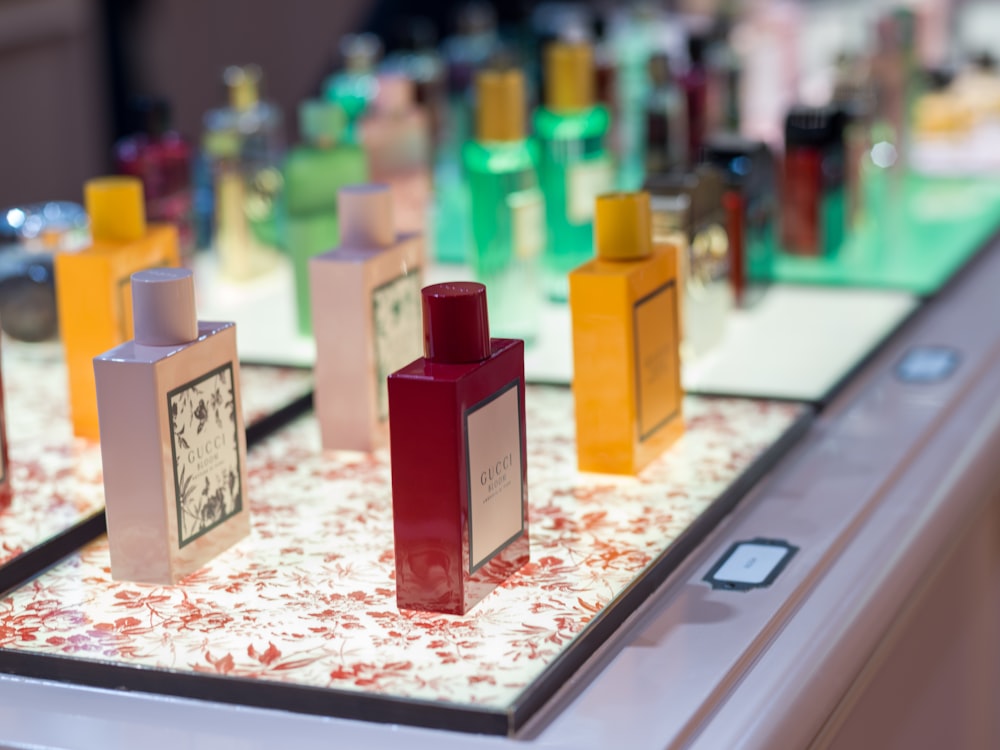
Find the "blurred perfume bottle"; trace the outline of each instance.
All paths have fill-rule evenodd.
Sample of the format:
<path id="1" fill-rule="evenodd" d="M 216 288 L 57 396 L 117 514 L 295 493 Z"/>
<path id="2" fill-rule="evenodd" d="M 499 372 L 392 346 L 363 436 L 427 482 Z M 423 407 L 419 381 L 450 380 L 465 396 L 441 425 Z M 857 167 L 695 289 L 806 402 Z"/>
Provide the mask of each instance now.
<path id="1" fill-rule="evenodd" d="M 84 185 L 84 201 L 91 225 L 92 244 L 75 252 L 60 252 L 54 257 L 59 325 L 65 357 L 69 391 L 70 414 L 75 435 L 95 440 L 100 438 L 92 359 L 100 353 L 123 343 L 133 336 L 133 325 L 130 277 L 135 271 L 179 265 L 180 257 L 177 230 L 173 224 L 146 224 L 142 183 L 135 177 L 117 176 L 91 179 Z"/>
<path id="2" fill-rule="evenodd" d="M 397 23 L 392 40 L 392 52 L 386 55 L 381 67 L 382 72 L 404 75 L 414 82 L 416 103 L 427 113 L 432 144 L 435 156 L 445 137 L 447 110 L 447 85 L 444 59 L 437 47 L 437 35 L 433 22 L 423 17 L 404 17 Z"/>
<path id="3" fill-rule="evenodd" d="M 453 282 L 427 286 L 421 291 L 424 355 L 390 375 L 388 381 L 397 607 L 462 615 L 530 560 L 523 341 L 492 337 L 487 312 L 487 290 L 479 283 Z"/>
<path id="4" fill-rule="evenodd" d="M 183 258 L 189 258 L 194 249 L 192 165 L 195 151 L 187 139 L 170 127 L 170 106 L 165 99 L 141 96 L 132 103 L 132 133 L 116 142 L 113 149 L 116 173 L 138 177 L 142 181 L 146 203 L 146 213 L 149 221 L 174 224 L 178 229 Z"/>
<path id="5" fill-rule="evenodd" d="M 155 584 L 174 584 L 250 533 L 249 506 L 247 501 L 246 450 L 235 327 L 231 322 L 197 321 L 193 278 L 190 269 L 158 268 L 135 273 L 131 279 L 135 326 L 134 337 L 92 359 L 100 414 L 100 434 L 112 578 Z"/>
<path id="6" fill-rule="evenodd" d="M 58 332 L 54 269 L 54 255 L 61 252 L 73 252 L 90 244 L 89 221 L 82 205 L 70 202 L 51 201 L 44 203 L 15 206 L 0 210 L 0 324 L 7 335 L 23 341 L 42 341 L 54 337 Z"/>
<path id="7" fill-rule="evenodd" d="M 232 281 L 248 280 L 274 268 L 278 259 L 277 207 L 283 182 L 280 168 L 285 148 L 282 116 L 277 106 L 259 99 L 260 69 L 255 66 L 231 66 L 223 73 L 229 96 L 229 107 L 207 111 L 204 118 L 203 148 L 210 165 L 214 199 L 215 224 L 214 247 L 219 256 L 221 274 Z"/>
<path id="8" fill-rule="evenodd" d="M 447 99 L 445 121 L 435 153 L 434 173 L 433 238 L 434 256 L 441 263 L 469 263 L 471 234 L 469 198 L 463 174 L 462 147 L 473 137 L 472 118 L 473 107 L 472 98 L 476 71 L 486 65 L 498 52 L 500 44 L 496 23 L 496 13 L 492 5 L 486 2 L 469 2 L 459 7 L 455 16 L 455 33 L 442 41 L 442 53 L 445 64 Z"/>
<path id="9" fill-rule="evenodd" d="M 578 466 L 581 471 L 634 475 L 666 449 L 683 431 L 678 319 L 677 246 L 667 243 L 653 244 L 649 195 L 644 192 L 607 194 L 598 198 L 595 225 L 596 258 L 573 270 L 569 276 L 573 343 L 574 375 L 573 382 Z"/>
<path id="10" fill-rule="evenodd" d="M 735 12 L 731 3 L 726 3 L 716 17 L 708 33 L 705 54 L 705 65 L 707 76 L 706 123 L 706 136 L 718 131 L 739 133 L 741 118 L 742 63 L 732 43 L 732 34 L 735 23 Z"/>
<path id="11" fill-rule="evenodd" d="M 382 52 L 382 44 L 378 37 L 369 33 L 344 35 L 341 39 L 339 49 L 342 60 L 342 68 L 327 78 L 323 85 L 323 92 L 326 99 L 341 106 L 347 117 L 347 140 L 356 141 L 358 137 L 357 128 L 360 120 L 372 102 L 377 92 L 376 67 Z"/>
<path id="12" fill-rule="evenodd" d="M 534 123 L 539 145 L 539 178 L 545 200 L 547 237 L 545 252 L 545 293 L 551 299 L 564 302 L 568 295 L 567 273 L 593 256 L 593 223 L 595 198 L 614 188 L 614 172 L 610 156 L 604 145 L 609 125 L 608 110 L 602 105 L 595 103 L 592 49 L 588 43 L 553 42 L 545 49 L 545 106 L 536 110 Z"/>
<path id="13" fill-rule="evenodd" d="M 289 151 L 284 166 L 284 188 L 282 204 L 284 211 L 284 245 L 293 265 L 298 329 L 305 335 L 312 331 L 309 292 L 309 259 L 336 246 L 339 238 L 336 194 L 343 186 L 366 182 L 368 178 L 368 164 L 362 147 L 345 140 L 346 118 L 341 106 L 322 100 L 306 100 L 299 107 L 299 123 L 303 143 Z"/>
<path id="14" fill-rule="evenodd" d="M 678 250 L 678 278 L 680 282 L 680 312 L 682 336 L 681 353 L 686 360 L 702 356 L 720 343 L 725 334 L 727 319 L 733 304 L 733 286 L 731 282 L 731 256 L 726 214 L 723 204 L 724 183 L 722 173 L 713 166 L 704 163 L 690 172 L 653 176 L 647 179 L 646 187 L 651 196 L 654 244 L 673 244 Z"/>
<path id="15" fill-rule="evenodd" d="M 647 174 L 657 174 L 687 169 L 689 151 L 688 131 L 687 98 L 674 77 L 668 56 L 660 51 L 650 58 L 649 71 L 652 87 L 646 109 L 646 142 L 645 157 Z"/>
<path id="16" fill-rule="evenodd" d="M 387 376 L 420 356 L 422 345 L 421 304 L 423 237 L 415 233 L 399 233 L 394 229 L 392 196 L 387 186 L 367 184 L 344 187 L 336 194 L 342 234 L 339 246 L 310 260 L 310 276 L 316 345 L 315 404 L 324 450 L 352 450 L 371 451 L 386 447 L 388 439 L 388 413 Z"/>
<path id="17" fill-rule="evenodd" d="M 836 64 L 832 104 L 841 111 L 844 119 L 844 143 L 845 227 L 847 231 L 855 230 L 860 226 L 865 210 L 863 175 L 871 171 L 871 156 L 875 102 L 875 89 L 872 81 L 869 61 L 864 56 L 845 53 L 838 56 Z"/>
<path id="18" fill-rule="evenodd" d="M 831 106 L 818 107 L 796 106 L 787 115 L 781 196 L 781 243 L 784 250 L 793 254 L 817 257 L 833 254 L 841 247 L 845 232 L 845 187 L 843 117 L 841 110 Z"/>
<path id="19" fill-rule="evenodd" d="M 703 32 L 693 32 L 688 39 L 688 65 L 678 79 L 685 96 L 687 117 L 687 164 L 692 165 L 697 164 L 700 155 L 701 145 L 707 133 L 708 127 L 708 88 L 709 78 L 705 60 L 709 39 Z"/>
<path id="20" fill-rule="evenodd" d="M 523 74 L 518 69 L 490 69 L 479 72 L 476 81 L 476 134 L 463 148 L 463 162 L 468 183 L 472 221 L 472 247 L 470 261 L 477 279 L 489 289 L 489 311 L 492 328 L 498 335 L 530 341 L 536 336 L 538 323 L 540 259 L 545 244 L 544 203 L 538 180 L 536 147 L 525 134 L 525 99 Z"/>
<path id="21" fill-rule="evenodd" d="M 377 80 L 377 93 L 372 104 L 360 122 L 360 136 L 368 161 L 372 181 L 389 185 L 393 194 L 393 204 L 397 230 L 403 232 L 426 232 L 427 225 L 431 187 L 430 157 L 431 145 L 429 122 L 426 112 L 414 100 L 414 84 L 409 78 L 398 74 L 380 74 Z"/>
<path id="22" fill-rule="evenodd" d="M 768 146 L 763 141 L 750 141 L 730 132 L 720 132 L 708 137 L 703 145 L 702 160 L 721 169 L 725 184 L 722 200 L 727 220 L 726 225 L 730 241 L 731 281 L 735 304 L 744 307 L 751 306 L 760 299 L 772 275 L 776 249 L 777 178 L 775 160 Z"/>
<path id="23" fill-rule="evenodd" d="M 880 161 L 892 162 L 878 166 L 898 172 L 905 172 L 914 104 L 918 93 L 916 55 L 916 16 L 912 8 L 898 7 L 878 17 L 876 24 L 876 47 L 872 62 L 872 76 L 875 88 L 874 145 L 885 144 L 880 150 L 886 152 L 887 158 Z"/>

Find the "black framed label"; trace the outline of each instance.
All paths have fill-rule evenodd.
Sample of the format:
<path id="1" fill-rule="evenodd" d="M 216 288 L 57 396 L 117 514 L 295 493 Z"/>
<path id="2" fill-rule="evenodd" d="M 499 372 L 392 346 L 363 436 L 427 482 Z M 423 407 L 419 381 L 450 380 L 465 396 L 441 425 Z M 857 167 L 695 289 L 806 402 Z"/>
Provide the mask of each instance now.
<path id="1" fill-rule="evenodd" d="M 711 584 L 712 588 L 739 591 L 743 591 L 770 586 L 792 558 L 799 548 L 785 541 L 758 538 L 734 543 L 702 579 Z"/>

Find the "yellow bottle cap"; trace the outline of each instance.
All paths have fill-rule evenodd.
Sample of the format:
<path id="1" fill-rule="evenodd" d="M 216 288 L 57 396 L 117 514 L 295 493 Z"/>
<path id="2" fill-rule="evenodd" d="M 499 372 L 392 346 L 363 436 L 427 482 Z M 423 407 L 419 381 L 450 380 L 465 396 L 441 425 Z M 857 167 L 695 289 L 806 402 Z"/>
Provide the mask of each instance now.
<path id="1" fill-rule="evenodd" d="M 228 66 L 223 73 L 223 79 L 229 93 L 230 107 L 238 111 L 245 111 L 256 105 L 259 99 L 258 85 L 261 77 L 260 67 L 253 65 L 245 66 Z"/>
<path id="2" fill-rule="evenodd" d="M 92 238 L 96 241 L 129 242 L 141 239 L 146 233 L 146 222 L 142 182 L 138 178 L 129 176 L 108 176 L 88 180 L 84 186 L 84 196 L 85 208 L 90 221 Z"/>
<path id="3" fill-rule="evenodd" d="M 555 111 L 570 111 L 586 109 L 593 106 L 595 97 L 595 84 L 592 46 L 583 42 L 555 42 L 548 45 L 545 52 L 546 108 Z"/>
<path id="4" fill-rule="evenodd" d="M 595 247 L 598 259 L 617 261 L 636 260 L 648 257 L 652 254 L 652 221 L 649 194 L 643 191 L 626 193 L 611 193 L 597 196 L 594 223 Z"/>
<path id="5" fill-rule="evenodd" d="M 525 137 L 526 99 L 523 73 L 519 70 L 513 68 L 484 70 L 479 72 L 476 78 L 476 138 L 480 141 L 514 141 L 521 140 Z"/>

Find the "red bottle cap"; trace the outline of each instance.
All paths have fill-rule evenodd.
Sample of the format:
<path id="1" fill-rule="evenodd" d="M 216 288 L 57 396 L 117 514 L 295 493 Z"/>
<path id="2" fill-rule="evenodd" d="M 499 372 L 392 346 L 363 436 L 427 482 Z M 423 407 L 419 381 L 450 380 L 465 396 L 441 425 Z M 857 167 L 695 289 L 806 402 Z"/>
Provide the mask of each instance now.
<path id="1" fill-rule="evenodd" d="M 448 282 L 428 286 L 422 289 L 422 302 L 425 357 L 432 362 L 455 364 L 479 362 L 488 358 L 491 352 L 487 310 L 486 289 L 483 284 L 472 282 Z"/>

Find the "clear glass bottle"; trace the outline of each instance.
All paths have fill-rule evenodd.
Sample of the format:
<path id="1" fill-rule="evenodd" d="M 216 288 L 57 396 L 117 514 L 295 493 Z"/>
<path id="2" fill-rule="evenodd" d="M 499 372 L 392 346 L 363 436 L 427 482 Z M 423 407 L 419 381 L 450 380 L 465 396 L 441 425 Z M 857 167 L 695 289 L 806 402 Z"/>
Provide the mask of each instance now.
<path id="1" fill-rule="evenodd" d="M 464 146 L 463 163 L 468 184 L 472 223 L 472 250 L 470 261 L 477 279 L 489 289 L 491 326 L 499 335 L 531 341 L 536 335 L 540 298 L 538 265 L 545 241 L 543 197 L 538 185 L 536 148 L 525 134 L 524 75 L 517 69 L 483 70 L 477 77 L 476 137 Z"/>
<path id="2" fill-rule="evenodd" d="M 229 107 L 207 111 L 204 120 L 203 148 L 210 167 L 214 201 L 214 247 L 219 256 L 222 276 L 234 281 L 248 280 L 274 268 L 278 258 L 277 206 L 283 182 L 280 169 L 285 147 L 282 115 L 277 106 L 259 99 L 260 69 L 256 66 L 229 66 L 224 73 L 224 80 L 229 92 Z"/>
<path id="3" fill-rule="evenodd" d="M 307 100 L 300 105 L 299 118 L 303 143 L 290 151 L 284 165 L 284 244 L 293 264 L 298 328 L 301 333 L 308 334 L 312 330 L 310 309 L 308 264 L 310 258 L 336 246 L 339 238 L 336 194 L 343 186 L 367 182 L 368 166 L 364 150 L 358 145 L 345 141 L 346 117 L 338 105 L 320 100 Z"/>
<path id="4" fill-rule="evenodd" d="M 564 302 L 568 294 L 567 273 L 593 256 L 593 217 L 596 196 L 614 189 L 613 165 L 604 143 L 610 120 L 606 107 L 595 103 L 592 49 L 587 43 L 553 42 L 545 50 L 545 106 L 537 109 L 534 119 L 535 129 L 539 142 L 539 174 L 546 205 L 545 293 L 551 299 Z"/>

